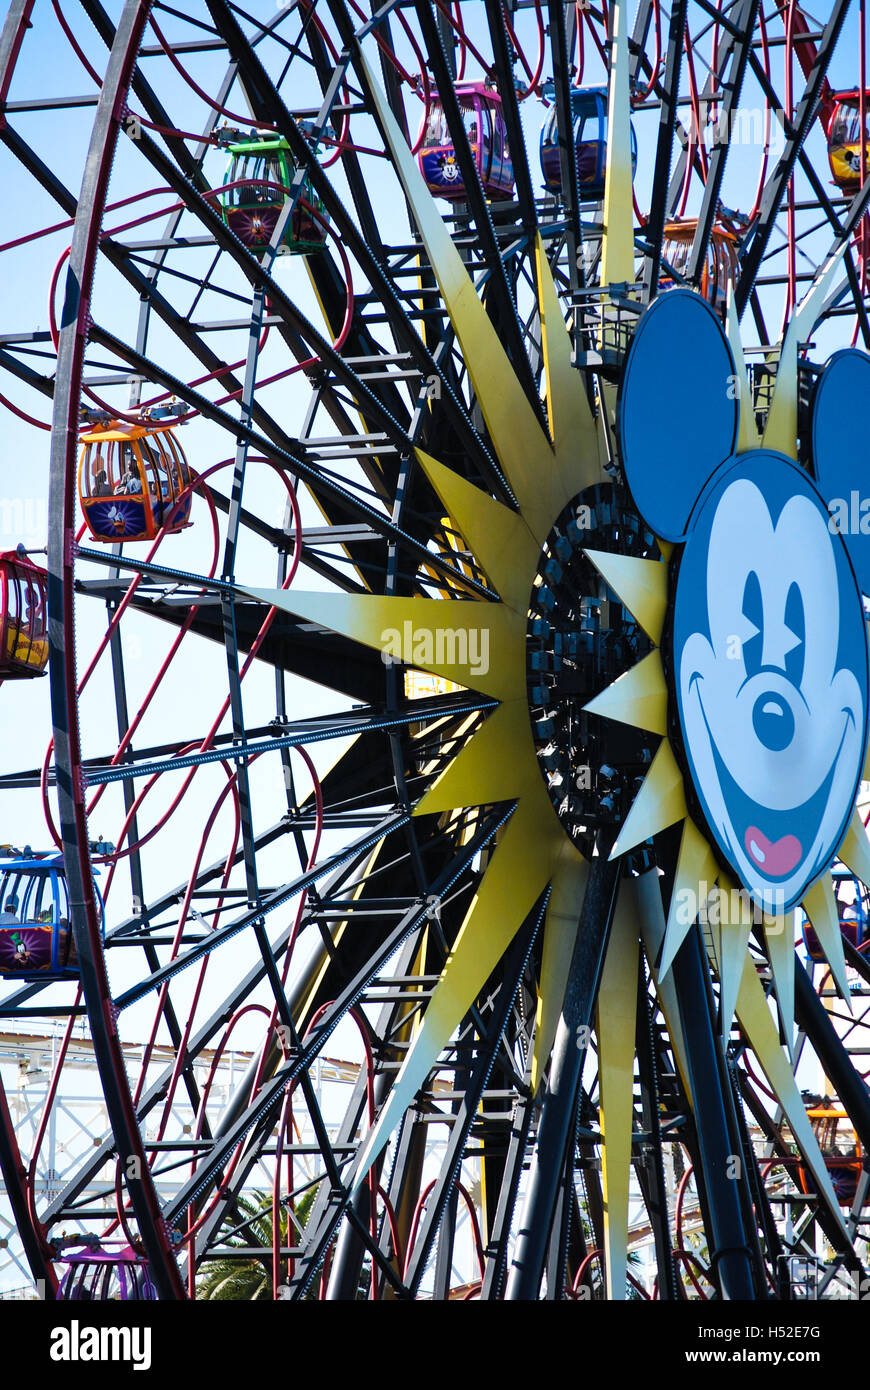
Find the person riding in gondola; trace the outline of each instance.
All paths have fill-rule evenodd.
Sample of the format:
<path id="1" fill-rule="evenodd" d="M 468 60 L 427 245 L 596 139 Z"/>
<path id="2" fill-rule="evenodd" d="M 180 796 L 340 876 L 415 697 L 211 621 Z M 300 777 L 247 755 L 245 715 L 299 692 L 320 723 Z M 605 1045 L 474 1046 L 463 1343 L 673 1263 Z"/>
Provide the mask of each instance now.
<path id="1" fill-rule="evenodd" d="M 142 492 L 142 486 L 140 477 L 138 472 L 132 463 L 129 463 L 126 472 L 122 475 L 121 479 L 115 489 L 115 495 L 121 495 L 138 494 Z"/>
<path id="2" fill-rule="evenodd" d="M 93 480 L 92 495 L 98 497 L 112 496 L 112 490 L 109 483 L 102 455 L 98 454 L 92 466 L 92 476 Z"/>
<path id="3" fill-rule="evenodd" d="M 153 540 L 163 527 L 171 535 L 191 525 L 191 476 L 184 453 L 174 434 L 178 424 L 173 415 L 171 424 L 149 416 L 134 424 L 104 420 L 83 434 L 79 470 L 79 496 L 86 523 L 94 540 L 107 542 Z"/>
<path id="4" fill-rule="evenodd" d="M 17 898 L 13 896 L 8 899 L 2 912 L 0 912 L 0 925 L 10 925 L 18 923 L 19 920 L 18 915 L 19 903 Z"/>

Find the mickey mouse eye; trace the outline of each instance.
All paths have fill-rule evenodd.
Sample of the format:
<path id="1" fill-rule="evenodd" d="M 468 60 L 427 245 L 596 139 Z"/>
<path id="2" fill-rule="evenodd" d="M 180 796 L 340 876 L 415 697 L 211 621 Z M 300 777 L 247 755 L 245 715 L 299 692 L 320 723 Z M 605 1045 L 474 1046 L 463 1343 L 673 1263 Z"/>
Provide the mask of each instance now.
<path id="1" fill-rule="evenodd" d="M 747 626 L 742 637 L 742 649 L 745 669 L 747 677 L 754 675 L 761 668 L 763 651 L 763 602 L 759 578 L 755 570 L 750 570 L 745 583 L 742 605 L 742 614 Z"/>
<path id="2" fill-rule="evenodd" d="M 803 677 L 805 654 L 806 626 L 805 612 L 802 594 L 797 584 L 792 582 L 787 595 L 785 610 L 785 628 L 795 640 L 791 648 L 786 650 L 784 660 L 786 675 L 795 686 L 800 686 Z"/>

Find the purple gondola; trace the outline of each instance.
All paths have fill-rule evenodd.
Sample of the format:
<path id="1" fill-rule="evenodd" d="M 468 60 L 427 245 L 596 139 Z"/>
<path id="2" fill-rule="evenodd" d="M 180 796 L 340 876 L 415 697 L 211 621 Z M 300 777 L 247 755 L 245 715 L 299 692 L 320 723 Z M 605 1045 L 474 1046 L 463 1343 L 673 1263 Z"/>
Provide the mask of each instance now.
<path id="1" fill-rule="evenodd" d="M 500 94 L 482 82 L 458 82 L 456 92 L 471 150 L 485 194 L 489 199 L 508 198 L 513 194 L 514 176 Z M 440 97 L 435 94 L 429 103 L 418 137 L 418 164 L 429 189 L 433 194 L 451 201 L 463 201 L 467 195 Z"/>
<path id="2" fill-rule="evenodd" d="M 57 1298 L 62 1301 L 156 1301 L 157 1294 L 146 1260 L 128 1244 L 112 1251 L 106 1244 L 96 1243 L 64 1256 L 62 1262 L 67 1268 L 60 1281 Z"/>

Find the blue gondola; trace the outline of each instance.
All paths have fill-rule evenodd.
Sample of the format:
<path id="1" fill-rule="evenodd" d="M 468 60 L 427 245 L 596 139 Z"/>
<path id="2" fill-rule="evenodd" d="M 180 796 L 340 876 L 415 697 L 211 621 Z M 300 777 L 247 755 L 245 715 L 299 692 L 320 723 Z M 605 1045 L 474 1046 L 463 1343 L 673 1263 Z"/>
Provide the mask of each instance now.
<path id="1" fill-rule="evenodd" d="M 603 198 L 606 171 L 608 114 L 608 91 L 605 87 L 572 88 L 571 99 L 579 190 L 581 201 L 597 202 Z M 562 193 L 562 182 L 556 106 L 553 105 L 540 137 L 540 163 L 545 187 L 551 192 Z M 637 140 L 632 124 L 631 138 L 632 178 L 637 168 Z"/>
<path id="2" fill-rule="evenodd" d="M 80 973 L 70 925 L 69 897 L 62 856 L 29 856 L 9 858 L 0 868 L 0 978 L 43 981 L 47 978 L 77 978 Z M 95 885 L 101 932 L 104 926 L 102 899 Z"/>

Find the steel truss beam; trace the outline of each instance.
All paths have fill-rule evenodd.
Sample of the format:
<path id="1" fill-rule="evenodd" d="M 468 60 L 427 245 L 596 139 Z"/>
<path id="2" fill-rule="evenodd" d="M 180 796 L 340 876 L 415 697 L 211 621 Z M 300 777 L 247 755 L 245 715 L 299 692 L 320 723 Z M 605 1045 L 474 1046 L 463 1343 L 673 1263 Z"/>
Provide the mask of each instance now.
<path id="1" fill-rule="evenodd" d="M 753 236 L 743 259 L 740 275 L 735 290 L 735 301 L 739 316 L 745 311 L 776 221 L 799 151 L 804 143 L 822 93 L 829 64 L 849 8 L 850 0 L 833 0 L 831 14 L 819 44 L 816 58 L 803 95 L 795 110 L 790 130 L 786 131 L 785 147 L 764 189 Z"/>

